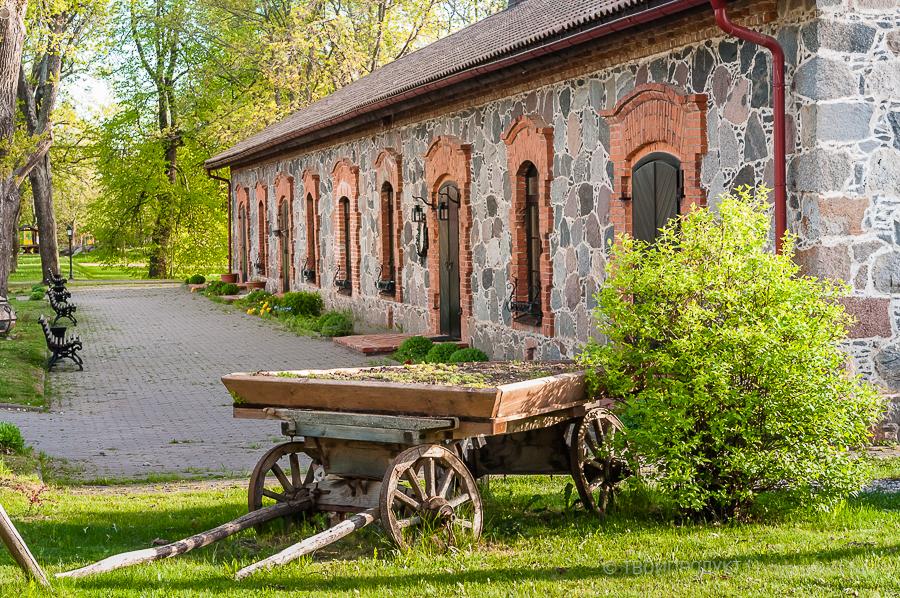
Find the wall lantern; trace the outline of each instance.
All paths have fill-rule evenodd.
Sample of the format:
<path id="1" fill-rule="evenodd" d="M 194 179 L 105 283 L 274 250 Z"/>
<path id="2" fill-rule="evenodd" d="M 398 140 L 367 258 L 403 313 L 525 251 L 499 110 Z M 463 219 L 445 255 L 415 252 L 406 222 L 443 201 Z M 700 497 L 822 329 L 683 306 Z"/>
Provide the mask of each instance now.
<path id="1" fill-rule="evenodd" d="M 453 202 L 458 206 L 460 203 L 458 192 L 454 193 L 450 193 L 451 189 L 455 190 L 455 187 L 445 186 L 439 193 L 441 200 L 438 205 L 438 219 L 441 221 L 447 221 L 449 218 L 449 202 Z"/>
<path id="2" fill-rule="evenodd" d="M 421 205 L 416 204 L 413 208 L 412 213 L 412 220 L 414 223 L 421 224 L 425 223 L 426 220 L 424 211 Z"/>
<path id="3" fill-rule="evenodd" d="M 428 238 L 427 220 L 423 205 L 433 209 L 435 204 L 427 202 L 423 197 L 414 196 L 413 199 L 418 202 L 414 206 L 412 212 L 412 221 L 417 224 L 416 243 L 416 251 L 419 256 L 425 258 L 427 255 L 429 243 Z"/>
<path id="4" fill-rule="evenodd" d="M 17 316 L 15 311 L 9 303 L 6 297 L 0 296 L 0 336 L 6 336 L 14 327 L 17 320 Z"/>

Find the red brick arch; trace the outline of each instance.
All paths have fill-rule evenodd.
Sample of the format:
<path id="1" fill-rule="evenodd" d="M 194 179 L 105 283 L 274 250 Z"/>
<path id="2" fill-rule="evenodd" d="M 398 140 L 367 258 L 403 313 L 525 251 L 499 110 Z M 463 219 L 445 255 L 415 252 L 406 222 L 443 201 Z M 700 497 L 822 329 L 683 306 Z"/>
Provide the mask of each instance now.
<path id="1" fill-rule="evenodd" d="M 275 189 L 276 225 L 281 232 L 279 243 L 284 243 L 288 245 L 291 260 L 288 284 L 297 279 L 293 263 L 294 247 L 294 225 L 293 220 L 294 198 L 294 178 L 286 173 L 279 173 L 275 180 Z M 283 266 L 282 261 L 283 249 L 280 245 L 278 252 L 277 271 L 279 283 L 278 291 L 281 291 L 283 282 Z M 286 201 L 288 208 L 288 222 L 280 222 L 283 205 Z"/>
<path id="2" fill-rule="evenodd" d="M 353 294 L 359 293 L 360 287 L 360 258 L 359 237 L 361 221 L 358 204 L 358 168 L 345 158 L 337 162 L 332 171 L 333 189 L 332 187 L 333 214 L 335 246 L 338 269 L 344 264 L 344 235 L 340 211 L 339 200 L 344 197 L 348 197 L 350 204 L 350 229 L 352 237 L 350 241 L 350 263 L 352 267 L 351 279 Z"/>
<path id="3" fill-rule="evenodd" d="M 703 94 L 681 94 L 671 86 L 654 83 L 638 85 L 633 91 L 621 99 L 614 108 L 599 112 L 609 122 L 611 147 L 610 158 L 614 165 L 613 190 L 619 198 L 631 198 L 631 170 L 641 158 L 653 152 L 667 152 L 680 160 L 684 175 L 684 195 L 680 208 L 681 213 L 688 211 L 693 203 L 700 206 L 706 205 L 706 197 L 700 183 L 701 160 L 707 151 L 706 120 L 707 95 Z M 610 218 L 617 231 L 633 232 L 631 201 L 613 201 L 610 210 Z"/>
<path id="4" fill-rule="evenodd" d="M 439 189 L 445 182 L 454 181 L 460 190 L 459 223 L 459 238 L 462 245 L 459 252 L 460 266 L 460 279 L 461 331 L 462 341 L 469 338 L 468 321 L 472 314 L 472 254 L 470 237 L 472 224 L 471 203 L 471 146 L 452 136 L 439 136 L 431 144 L 425 155 L 425 173 L 428 192 L 433 205 L 437 206 Z M 429 288 L 429 308 L 432 333 L 440 334 L 440 300 L 438 236 L 439 226 L 435 208 L 427 211 L 427 222 L 432 249 L 428 252 Z"/>
<path id="5" fill-rule="evenodd" d="M 526 195 L 524 169 L 528 164 L 533 164 L 539 175 L 539 224 L 542 249 L 539 264 L 541 284 L 541 333 L 547 336 L 554 336 L 554 316 L 550 304 L 552 285 L 552 264 L 550 258 L 550 236 L 553 229 L 553 212 L 550 199 L 550 190 L 553 177 L 553 129 L 538 116 L 522 115 L 516 118 L 502 137 L 507 147 L 508 174 L 511 179 L 513 195 L 509 223 L 512 240 L 512 254 L 510 279 L 516 283 L 517 295 L 516 300 L 525 301 L 529 300 L 527 282 L 528 274 L 525 211 Z M 532 328 L 513 320 L 514 328 Z"/>
<path id="6" fill-rule="evenodd" d="M 315 286 L 321 286 L 321 270 L 320 247 L 321 243 L 320 234 L 319 204 L 320 194 L 319 184 L 320 176 L 311 170 L 307 169 L 302 173 L 303 195 L 302 203 L 306 220 L 306 248 L 305 267 L 315 271 Z M 312 211 L 308 202 L 310 196 L 312 200 Z"/>
<path id="7" fill-rule="evenodd" d="M 379 199 L 379 222 L 381 245 L 381 264 L 386 263 L 389 252 L 393 252 L 396 267 L 394 300 L 402 302 L 403 247 L 400 241 L 403 227 L 402 196 L 403 187 L 402 170 L 402 156 L 395 150 L 391 148 L 385 148 L 379 154 L 374 163 L 376 174 L 376 194 Z M 389 237 L 385 228 L 387 224 L 384 214 L 384 204 L 385 200 L 382 196 L 382 190 L 384 183 L 389 183 L 393 189 L 394 195 L 394 247 L 386 247 L 384 241 Z"/>

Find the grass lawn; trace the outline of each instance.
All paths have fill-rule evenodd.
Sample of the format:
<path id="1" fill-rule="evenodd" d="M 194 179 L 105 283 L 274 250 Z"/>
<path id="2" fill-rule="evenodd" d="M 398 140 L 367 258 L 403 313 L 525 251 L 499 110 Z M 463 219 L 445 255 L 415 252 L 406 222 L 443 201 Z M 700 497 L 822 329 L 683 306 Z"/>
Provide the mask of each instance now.
<path id="1" fill-rule="evenodd" d="M 6 338 L 0 337 L 0 403 L 10 403 L 34 406 L 43 406 L 45 399 L 45 371 L 44 366 L 47 355 L 45 340 L 38 319 L 41 313 L 52 314 L 52 310 L 46 300 L 36 301 L 18 301 L 11 298 L 10 302 L 17 313 L 18 321 L 11 335 Z"/>
<path id="2" fill-rule="evenodd" d="M 143 268 L 132 268 L 106 265 L 98 262 L 98 258 L 91 254 L 80 254 L 73 259 L 73 269 L 74 281 L 92 281 L 138 279 L 145 277 L 145 272 Z M 19 255 L 17 271 L 10 276 L 10 283 L 38 283 L 42 278 L 41 266 L 39 254 Z M 68 278 L 68 258 L 60 255 L 60 274 Z"/>
<path id="3" fill-rule="evenodd" d="M 302 529 L 292 535 L 258 536 L 253 530 L 182 557 L 84 579 L 56 581 L 58 596 L 249 596 L 303 595 L 424 596 L 731 595 L 884 595 L 900 593 L 900 494 L 863 494 L 832 513 L 794 513 L 773 522 L 738 525 L 678 525 L 653 519 L 626 499 L 603 523 L 578 510 L 566 509 L 566 477 L 495 478 L 484 491 L 486 511 L 485 533 L 478 546 L 454 553 L 397 552 L 374 525 L 307 559 L 237 582 L 230 577 L 236 569 L 299 540 Z M 51 573 L 70 569 L 121 551 L 147 547 L 156 539 L 175 540 L 242 514 L 247 507 L 243 483 L 214 483 L 100 488 L 52 487 L 41 496 L 43 503 L 30 508 L 21 493 L 0 486 L 0 497 L 39 560 Z M 0 595 L 38 595 L 40 590 L 28 587 L 7 556 L 0 553 Z M 897 464 L 881 470 L 900 474 Z"/>

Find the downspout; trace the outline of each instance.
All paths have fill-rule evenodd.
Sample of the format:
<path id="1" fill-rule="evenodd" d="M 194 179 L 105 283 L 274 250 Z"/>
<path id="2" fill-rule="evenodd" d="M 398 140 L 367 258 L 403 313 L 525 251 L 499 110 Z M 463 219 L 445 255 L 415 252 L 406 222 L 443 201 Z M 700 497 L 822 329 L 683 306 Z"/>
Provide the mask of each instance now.
<path id="1" fill-rule="evenodd" d="M 775 252 L 780 255 L 786 228 L 786 156 L 785 133 L 785 63 L 784 52 L 777 40 L 771 37 L 735 24 L 730 21 L 726 12 L 727 0 L 710 0 L 717 24 L 721 30 L 738 38 L 767 48 L 771 52 L 773 63 L 773 103 L 774 125 L 773 137 L 774 171 Z"/>
<path id="2" fill-rule="evenodd" d="M 221 181 L 226 183 L 228 190 L 227 212 L 228 228 L 228 274 L 233 273 L 232 244 L 232 195 L 231 180 L 214 174 L 211 169 L 206 169 L 206 173 L 210 178 Z"/>

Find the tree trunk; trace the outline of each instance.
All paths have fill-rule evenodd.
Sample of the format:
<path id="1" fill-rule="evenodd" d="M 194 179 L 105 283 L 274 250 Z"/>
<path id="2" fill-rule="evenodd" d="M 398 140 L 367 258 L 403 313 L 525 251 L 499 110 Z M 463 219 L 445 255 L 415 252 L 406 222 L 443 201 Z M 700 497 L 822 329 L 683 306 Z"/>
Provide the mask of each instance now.
<path id="1" fill-rule="evenodd" d="M 19 210 L 20 196 L 19 189 L 13 178 L 0 178 L 0 296 L 6 297 L 8 292 L 8 282 L 12 264 L 15 258 L 14 251 L 15 240 L 17 229 L 17 217 Z"/>
<path id="2" fill-rule="evenodd" d="M 34 203 L 34 209 L 38 227 L 40 244 L 39 249 L 41 258 L 42 276 L 45 282 L 49 282 L 48 269 L 59 275 L 59 252 L 57 236 L 57 225 L 53 203 L 52 179 L 49 152 L 38 163 L 29 175 Z"/>

